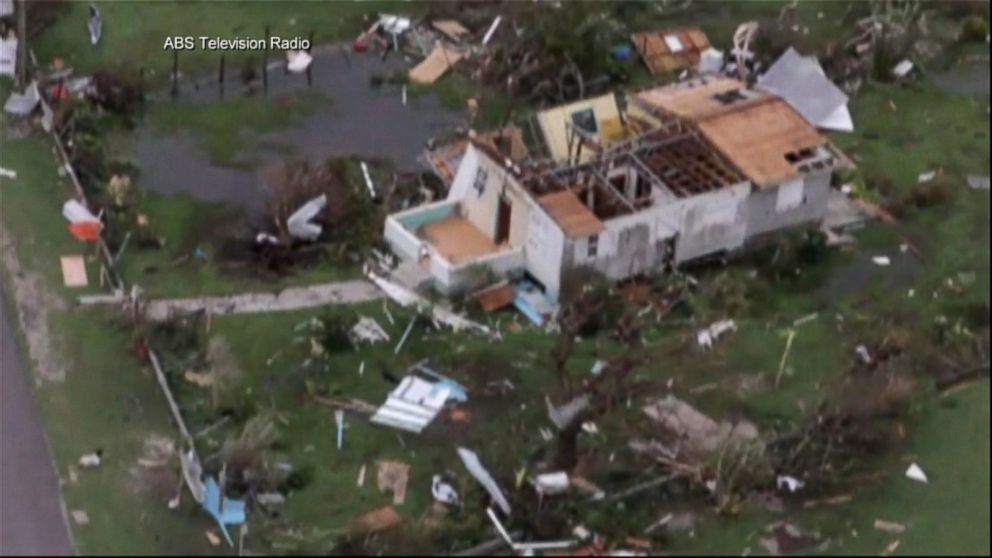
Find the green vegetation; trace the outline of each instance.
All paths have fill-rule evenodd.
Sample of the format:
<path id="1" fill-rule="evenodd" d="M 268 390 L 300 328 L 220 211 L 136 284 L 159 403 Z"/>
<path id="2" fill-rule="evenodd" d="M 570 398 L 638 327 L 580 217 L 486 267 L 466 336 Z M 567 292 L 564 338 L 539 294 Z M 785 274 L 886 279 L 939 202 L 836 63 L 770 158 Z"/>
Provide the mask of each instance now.
<path id="1" fill-rule="evenodd" d="M 131 245 L 121 260 L 121 272 L 128 280 L 139 284 L 148 296 L 156 298 L 214 296 L 247 292 L 271 292 L 287 287 L 351 279 L 360 277 L 360 268 L 326 255 L 281 277 L 266 275 L 255 269 L 247 250 L 247 234 L 242 228 L 241 217 L 217 204 L 210 204 L 192 199 L 184 195 L 168 197 L 157 194 L 147 194 L 142 205 L 142 213 L 148 217 L 151 230 L 165 243 L 161 248 Z M 238 234 L 245 236 L 240 241 L 244 253 L 239 261 L 225 261 L 233 256 L 223 254 L 228 243 L 238 243 Z M 195 253 L 199 249 L 205 259 L 198 258 Z"/>

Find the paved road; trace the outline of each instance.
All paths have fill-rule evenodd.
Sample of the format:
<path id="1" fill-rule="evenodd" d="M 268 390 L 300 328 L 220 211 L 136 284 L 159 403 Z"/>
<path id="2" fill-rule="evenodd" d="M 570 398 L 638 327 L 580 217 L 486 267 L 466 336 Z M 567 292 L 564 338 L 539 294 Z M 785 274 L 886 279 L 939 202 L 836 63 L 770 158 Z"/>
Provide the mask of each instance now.
<path id="1" fill-rule="evenodd" d="M 13 332 L 13 309 L 8 313 L 4 299 L 0 292 L 0 555 L 70 555 L 75 554 L 62 509 L 60 489 L 46 439 L 39 407 L 34 397 L 29 374 Z"/>

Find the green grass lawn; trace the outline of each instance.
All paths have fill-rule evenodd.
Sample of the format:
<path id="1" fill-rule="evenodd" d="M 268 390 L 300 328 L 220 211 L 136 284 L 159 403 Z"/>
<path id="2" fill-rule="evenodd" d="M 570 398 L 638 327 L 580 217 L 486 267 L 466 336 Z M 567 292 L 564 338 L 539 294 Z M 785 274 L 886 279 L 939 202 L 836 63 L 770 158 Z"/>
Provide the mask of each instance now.
<path id="1" fill-rule="evenodd" d="M 192 510 L 188 499 L 178 512 L 167 511 L 166 502 L 135 488 L 131 471 L 142 454 L 145 437 L 154 434 L 172 436 L 174 432 L 164 401 L 148 369 L 140 365 L 130 349 L 130 335 L 119 322 L 116 311 L 71 309 L 73 298 L 79 294 L 99 292 L 97 259 L 92 248 L 83 245 L 70 235 L 61 214 L 61 203 L 72 195 L 71 185 L 55 173 L 55 163 L 47 138 L 35 136 L 18 141 L 4 139 L 0 165 L 18 171 L 16 180 L 4 179 L 0 191 L 0 217 L 6 230 L 15 237 L 16 252 L 23 270 L 39 276 L 49 302 L 65 304 L 68 311 L 40 305 L 31 310 L 46 313 L 58 361 L 67 368 L 65 382 L 40 384 L 36 392 L 46 424 L 68 510 L 86 510 L 91 522 L 85 526 L 70 525 L 81 554 L 211 552 L 199 532 L 210 524 Z M 86 254 L 90 287 L 85 289 L 64 288 L 58 257 L 69 254 Z M 94 470 L 79 470 L 78 458 L 99 448 L 105 451 L 103 466 Z M 3 268 L 4 296 L 11 296 L 9 270 Z M 78 470 L 78 480 L 73 484 L 69 479 L 69 466 Z M 190 530 L 191 521 L 198 529 Z"/>

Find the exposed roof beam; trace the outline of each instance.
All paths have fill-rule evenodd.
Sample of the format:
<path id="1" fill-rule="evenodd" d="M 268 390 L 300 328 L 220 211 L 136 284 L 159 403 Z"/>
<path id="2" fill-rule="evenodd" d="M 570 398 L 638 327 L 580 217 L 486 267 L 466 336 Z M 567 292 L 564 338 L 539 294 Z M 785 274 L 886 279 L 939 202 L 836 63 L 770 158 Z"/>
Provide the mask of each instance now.
<path id="1" fill-rule="evenodd" d="M 663 189 L 668 189 L 666 183 L 652 171 L 648 165 L 641 159 L 638 153 L 634 152 L 629 154 L 631 159 L 639 170 L 644 173 L 652 184 Z"/>
<path id="2" fill-rule="evenodd" d="M 632 212 L 636 212 L 637 210 L 633 204 L 607 180 L 605 176 L 597 169 L 592 170 L 592 174 L 599 182 L 602 185 L 616 197 Z"/>

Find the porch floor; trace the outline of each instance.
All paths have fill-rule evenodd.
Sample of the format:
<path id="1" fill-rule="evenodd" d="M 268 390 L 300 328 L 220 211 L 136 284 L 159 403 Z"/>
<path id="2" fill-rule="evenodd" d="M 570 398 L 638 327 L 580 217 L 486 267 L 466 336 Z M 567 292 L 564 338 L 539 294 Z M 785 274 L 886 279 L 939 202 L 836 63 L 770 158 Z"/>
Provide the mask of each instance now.
<path id="1" fill-rule="evenodd" d="M 443 220 L 434 222 L 424 226 L 420 230 L 420 234 L 438 250 L 447 260 L 456 265 L 468 262 L 487 254 L 496 252 L 500 249 L 489 238 L 466 219 L 459 216 L 452 216 Z"/>

